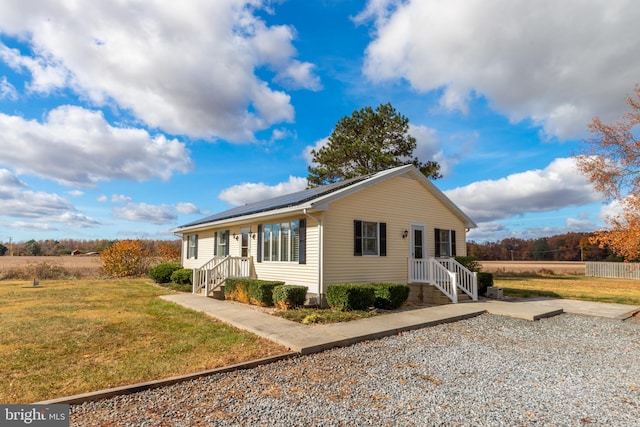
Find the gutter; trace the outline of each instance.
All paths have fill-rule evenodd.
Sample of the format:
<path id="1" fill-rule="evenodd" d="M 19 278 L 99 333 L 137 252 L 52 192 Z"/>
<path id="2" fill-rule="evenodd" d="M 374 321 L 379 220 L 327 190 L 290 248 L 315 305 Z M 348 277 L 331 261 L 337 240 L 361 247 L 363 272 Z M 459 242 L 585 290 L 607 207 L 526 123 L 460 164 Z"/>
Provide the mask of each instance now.
<path id="1" fill-rule="evenodd" d="M 324 279 L 323 270 L 324 272 L 323 263 L 323 224 L 321 219 L 307 212 L 307 208 L 303 208 L 303 214 L 315 220 L 318 224 L 318 243 L 319 247 L 318 272 L 318 305 L 322 308 L 325 295 L 324 294 Z"/>

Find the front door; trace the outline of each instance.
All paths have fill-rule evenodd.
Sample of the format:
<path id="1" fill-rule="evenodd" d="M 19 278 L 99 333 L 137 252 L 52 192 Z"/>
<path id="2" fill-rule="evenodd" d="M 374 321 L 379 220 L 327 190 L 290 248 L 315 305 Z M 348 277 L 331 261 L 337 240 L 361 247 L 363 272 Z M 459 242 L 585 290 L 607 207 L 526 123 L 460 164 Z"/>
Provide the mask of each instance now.
<path id="1" fill-rule="evenodd" d="M 410 234 L 411 238 L 411 249 L 410 257 L 413 259 L 422 259 L 426 258 L 426 251 L 425 226 L 421 224 L 411 224 L 411 230 Z"/>
<path id="2" fill-rule="evenodd" d="M 240 256 L 243 257 L 249 257 L 250 255 L 250 228 L 248 227 L 243 227 L 242 229 L 241 227 L 240 252 Z"/>
<path id="3" fill-rule="evenodd" d="M 425 226 L 422 224 L 411 224 L 410 229 L 410 244 L 409 283 L 427 283 L 426 239 L 425 232 Z"/>

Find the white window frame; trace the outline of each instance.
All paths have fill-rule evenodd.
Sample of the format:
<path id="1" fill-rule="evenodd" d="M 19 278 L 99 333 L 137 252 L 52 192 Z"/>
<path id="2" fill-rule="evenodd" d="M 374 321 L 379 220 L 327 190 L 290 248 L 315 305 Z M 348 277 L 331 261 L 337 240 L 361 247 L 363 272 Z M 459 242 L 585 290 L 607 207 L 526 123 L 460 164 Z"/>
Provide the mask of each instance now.
<path id="1" fill-rule="evenodd" d="M 285 221 L 263 224 L 262 255 L 262 261 L 266 262 L 289 263 L 299 263 L 300 233 L 300 220 Z M 286 244 L 286 248 L 282 247 Z M 286 256 L 282 255 L 286 252 Z M 284 223 L 287 226 L 283 227 Z"/>

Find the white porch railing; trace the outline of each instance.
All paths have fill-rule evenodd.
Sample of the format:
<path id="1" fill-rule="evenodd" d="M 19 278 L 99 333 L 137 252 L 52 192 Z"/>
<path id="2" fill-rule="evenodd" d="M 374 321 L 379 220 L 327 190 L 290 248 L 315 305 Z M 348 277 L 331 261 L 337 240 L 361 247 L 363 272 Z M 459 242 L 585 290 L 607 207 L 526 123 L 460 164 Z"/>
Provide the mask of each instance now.
<path id="1" fill-rule="evenodd" d="M 193 270 L 193 280 L 192 293 L 197 293 L 204 288 L 207 297 L 229 277 L 251 277 L 251 257 L 235 257 L 227 256 L 225 257 L 215 257 L 200 268 Z"/>
<path id="2" fill-rule="evenodd" d="M 452 258 L 430 258 L 428 259 L 409 259 L 408 263 L 410 283 L 427 283 L 435 286 L 449 298 L 454 303 L 458 303 L 457 292 L 458 288 L 469 295 L 474 301 L 478 300 L 477 289 L 477 273 L 472 272 L 456 261 Z"/>
<path id="3" fill-rule="evenodd" d="M 448 270 L 456 273 L 458 277 L 458 281 L 457 286 L 464 292 L 471 297 L 473 301 L 478 301 L 477 284 L 477 273 L 469 270 L 453 258 L 438 258 L 437 261 L 444 265 Z"/>

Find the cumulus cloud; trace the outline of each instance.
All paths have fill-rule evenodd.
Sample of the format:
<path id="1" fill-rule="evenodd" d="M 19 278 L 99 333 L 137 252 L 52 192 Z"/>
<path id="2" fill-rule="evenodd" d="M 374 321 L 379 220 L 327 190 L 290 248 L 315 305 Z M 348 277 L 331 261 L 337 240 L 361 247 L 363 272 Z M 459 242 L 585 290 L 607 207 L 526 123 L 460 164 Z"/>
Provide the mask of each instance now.
<path id="1" fill-rule="evenodd" d="M 73 227 L 89 227 L 99 225 L 99 222 L 78 212 L 70 202 L 57 194 L 29 190 L 27 185 L 11 172 L 6 169 L 0 169 L 0 217 L 29 219 L 29 228 L 41 228 L 50 223 L 58 223 Z M 11 227 L 25 228 L 24 221 L 19 220 L 14 222 L 7 222 Z"/>
<path id="2" fill-rule="evenodd" d="M 564 139 L 585 136 L 587 123 L 596 115 L 608 120 L 618 116 L 627 108 L 623 98 L 633 89 L 640 74 L 640 58 L 637 54 L 637 41 L 640 36 L 640 9 L 633 0 L 580 0 L 554 1 L 495 0 L 481 1 L 453 0 L 445 2 L 434 0 L 370 0 L 362 13 L 355 18 L 357 22 L 374 21 L 375 37 L 367 48 L 363 72 L 373 81 L 405 79 L 419 92 L 441 90 L 440 106 L 445 109 L 466 112 L 472 99 L 478 96 L 486 97 L 492 107 L 515 123 L 527 119 L 542 126 L 546 134 Z"/>
<path id="3" fill-rule="evenodd" d="M 129 0 L 110 2 L 53 3 L 36 0 L 5 3 L 0 19 L 0 28 L 3 33 L 21 39 L 30 48 L 28 54 L 0 42 L 0 59 L 16 70 L 30 73 L 29 90 L 44 93 L 60 89 L 70 89 L 97 105 L 117 105 L 148 125 L 168 132 L 198 138 L 221 138 L 238 141 L 252 140 L 254 131 L 265 129 L 276 123 L 293 121 L 294 113 L 289 94 L 270 86 L 275 81 L 288 88 L 317 90 L 322 87 L 312 64 L 296 59 L 297 52 L 292 43 L 296 35 L 294 29 L 287 25 L 268 26 L 257 14 L 271 3 L 265 0 L 195 0 L 187 2 L 140 2 Z M 257 76 L 262 68 L 273 72 L 273 81 L 264 80 Z"/>
<path id="4" fill-rule="evenodd" d="M 182 202 L 176 204 L 176 209 L 178 213 L 183 214 L 202 214 L 205 212 L 203 212 L 195 205 L 192 203 Z"/>
<path id="5" fill-rule="evenodd" d="M 157 177 L 168 180 L 175 171 L 188 172 L 193 166 L 184 143 L 159 135 L 153 136 L 141 129 L 111 126 L 100 112 L 72 106 L 61 106 L 49 112 L 44 123 L 0 113 L 0 132 L 3 136 L 3 148 L 0 152 L 0 163 L 9 164 L 19 173 L 27 173 L 54 180 L 65 185 L 92 187 L 99 181 L 122 179 L 144 180 Z"/>
<path id="6" fill-rule="evenodd" d="M 454 201 L 465 212 L 477 222 L 488 222 L 520 215 L 525 213 L 551 211 L 571 206 L 579 206 L 601 201 L 603 196 L 594 191 L 592 185 L 587 182 L 586 178 L 577 171 L 574 158 L 557 158 L 544 169 L 528 171 L 511 175 L 497 180 L 478 181 L 467 186 L 445 191 L 446 195 Z"/>
<path id="7" fill-rule="evenodd" d="M 111 202 L 116 203 L 126 203 L 132 200 L 131 197 L 120 194 L 112 194 L 111 198 Z"/>
<path id="8" fill-rule="evenodd" d="M 307 178 L 296 177 L 290 176 L 288 181 L 271 186 L 261 183 L 245 183 L 227 188 L 220 193 L 218 198 L 232 205 L 237 206 L 246 204 L 279 196 L 303 190 L 307 187 Z"/>

